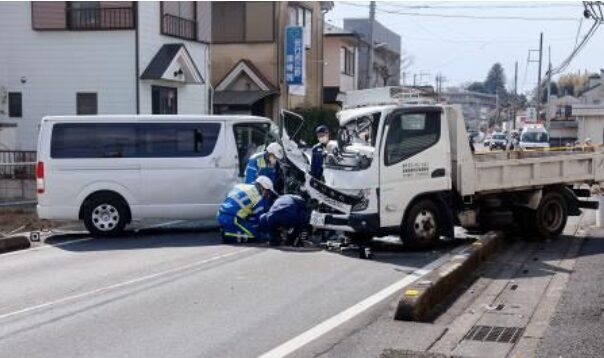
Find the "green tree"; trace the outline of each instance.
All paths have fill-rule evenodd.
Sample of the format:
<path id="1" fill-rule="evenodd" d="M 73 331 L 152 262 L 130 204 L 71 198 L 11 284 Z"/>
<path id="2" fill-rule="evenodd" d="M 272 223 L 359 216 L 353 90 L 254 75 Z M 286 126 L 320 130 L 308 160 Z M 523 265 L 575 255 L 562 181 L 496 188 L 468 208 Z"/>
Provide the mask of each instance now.
<path id="1" fill-rule="evenodd" d="M 474 82 L 470 84 L 466 89 L 470 91 L 483 93 L 487 93 L 483 82 Z"/>
<path id="2" fill-rule="evenodd" d="M 486 93 L 494 94 L 498 93 L 502 95 L 507 92 L 505 86 L 506 80 L 504 70 L 500 63 L 495 63 L 491 68 L 488 73 L 484 85 Z"/>

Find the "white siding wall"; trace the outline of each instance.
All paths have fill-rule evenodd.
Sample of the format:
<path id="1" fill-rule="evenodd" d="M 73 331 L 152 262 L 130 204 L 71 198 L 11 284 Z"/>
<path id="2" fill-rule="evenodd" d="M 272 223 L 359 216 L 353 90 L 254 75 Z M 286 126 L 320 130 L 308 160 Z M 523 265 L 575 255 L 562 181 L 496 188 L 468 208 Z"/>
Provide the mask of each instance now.
<path id="1" fill-rule="evenodd" d="M 38 124 L 42 117 L 48 115 L 68 115 L 76 113 L 76 92 L 98 92 L 98 112 L 104 114 L 135 113 L 135 68 L 134 53 L 135 31 L 32 31 L 30 2 L 1 2 L 0 7 L 0 90 L 22 92 L 23 100 L 23 118 L 8 118 L 8 104 L 0 99 L 0 123 L 18 123 L 16 131 L 16 149 L 28 150 L 35 149 L 37 141 Z M 21 83 L 22 76 L 26 79 L 26 83 Z"/>
<path id="2" fill-rule="evenodd" d="M 204 79 L 209 82 L 207 66 L 209 54 L 207 50 L 207 45 L 201 43 L 168 36 L 160 35 L 160 6 L 159 2 L 139 2 L 139 28 L 144 30 L 139 32 L 139 64 L 140 76 L 162 45 L 170 43 L 184 43 Z M 176 87 L 178 100 L 177 108 L 179 114 L 208 114 L 208 99 L 207 85 L 179 84 L 169 81 L 154 81 L 142 80 L 140 84 L 140 113 L 145 114 L 150 114 L 152 110 L 151 101 L 151 85 L 158 85 Z"/>
<path id="3" fill-rule="evenodd" d="M 136 113 L 135 30 L 112 31 L 32 31 L 30 2 L 0 2 L 0 123 L 16 123 L 19 127 L 4 130 L 0 136 L 0 140 L 13 149 L 32 150 L 36 148 L 39 121 L 44 115 L 76 115 L 76 92 L 98 92 L 98 114 L 123 114 Z M 159 2 L 139 2 L 139 9 L 139 70 L 141 74 L 163 43 L 184 43 L 204 78 L 208 79 L 207 45 L 200 43 L 161 35 L 159 25 Z M 184 114 L 194 114 L 208 113 L 207 85 L 178 85 L 178 112 Z M 23 118 L 8 118 L 8 101 L 2 98 L 3 89 L 7 92 L 21 92 L 23 100 Z M 151 113 L 151 81 L 140 81 L 140 113 Z M 170 82 L 162 83 L 157 84 L 173 86 Z"/>

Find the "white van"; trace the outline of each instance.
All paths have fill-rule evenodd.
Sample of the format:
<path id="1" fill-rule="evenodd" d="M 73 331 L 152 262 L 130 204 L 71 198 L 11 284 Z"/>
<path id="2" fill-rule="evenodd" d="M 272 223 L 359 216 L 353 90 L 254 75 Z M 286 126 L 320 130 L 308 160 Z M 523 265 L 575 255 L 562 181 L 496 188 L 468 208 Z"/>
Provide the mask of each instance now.
<path id="1" fill-rule="evenodd" d="M 95 235 L 111 235 L 120 232 L 129 222 L 146 218 L 185 219 L 205 219 L 215 217 L 218 207 L 234 184 L 242 180 L 246 163 L 250 155 L 262 150 L 267 143 L 275 140 L 277 133 L 276 128 L 268 118 L 250 116 L 138 115 L 63 116 L 47 117 L 42 119 L 37 152 L 37 212 L 40 219 L 54 219 L 83 220 L 88 230 Z"/>
<path id="2" fill-rule="evenodd" d="M 520 135 L 519 146 L 522 149 L 549 148 L 549 136 L 547 130 L 541 126 L 528 126 L 524 127 Z"/>

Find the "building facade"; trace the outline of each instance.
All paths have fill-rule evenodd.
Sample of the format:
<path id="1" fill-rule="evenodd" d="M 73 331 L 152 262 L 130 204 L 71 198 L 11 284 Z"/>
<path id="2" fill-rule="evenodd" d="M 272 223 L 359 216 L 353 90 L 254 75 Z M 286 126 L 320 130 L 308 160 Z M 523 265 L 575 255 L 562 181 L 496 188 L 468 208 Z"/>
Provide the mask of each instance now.
<path id="1" fill-rule="evenodd" d="M 208 2 L 95 2 L 0 2 L 0 47 L 6 50 L 0 51 L 0 149 L 35 150 L 39 123 L 42 117 L 52 115 L 96 114 L 161 114 L 165 113 L 200 114 L 209 113 L 208 69 L 211 14 Z"/>
<path id="2" fill-rule="evenodd" d="M 214 101 L 213 106 L 215 113 L 246 113 L 264 116 L 275 119 L 279 117 L 279 112 L 281 108 L 312 107 L 321 106 L 323 98 L 323 16 L 334 4 L 330 2 L 248 2 L 227 1 L 223 2 L 211 2 L 212 14 L 212 54 L 211 79 L 214 90 Z M 304 86 L 292 88 L 284 83 L 284 42 L 285 28 L 290 25 L 301 26 L 304 32 L 305 66 Z"/>
<path id="3" fill-rule="evenodd" d="M 324 104 L 340 106 L 344 99 L 346 92 L 358 89 L 358 54 L 359 36 L 355 33 L 343 29 L 329 24 L 325 24 L 324 31 L 324 66 L 323 89 L 323 98 Z"/>
<path id="4" fill-rule="evenodd" d="M 471 131 L 478 131 L 482 122 L 487 120 L 490 112 L 494 111 L 497 107 L 497 97 L 494 95 L 476 92 L 460 89 L 450 89 L 441 95 L 442 99 L 449 104 L 457 104 L 461 105 L 467 128 Z"/>
<path id="5" fill-rule="evenodd" d="M 358 80 L 358 89 L 362 89 L 389 86 L 399 86 L 401 77 L 401 37 L 378 22 L 374 20 L 372 28 L 369 19 L 350 19 L 344 19 L 344 29 L 359 35 L 360 41 L 358 59 L 358 67 L 359 71 Z M 373 30 L 373 59 L 370 64 L 370 45 L 371 27 Z"/>

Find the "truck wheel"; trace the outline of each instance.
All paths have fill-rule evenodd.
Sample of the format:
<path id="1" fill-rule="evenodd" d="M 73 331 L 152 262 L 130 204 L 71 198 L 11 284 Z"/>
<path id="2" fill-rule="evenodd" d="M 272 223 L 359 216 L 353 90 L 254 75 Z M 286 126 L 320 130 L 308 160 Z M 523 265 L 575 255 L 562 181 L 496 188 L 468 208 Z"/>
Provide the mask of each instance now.
<path id="1" fill-rule="evenodd" d="M 442 221 L 438 207 L 431 200 L 421 200 L 412 207 L 403 222 L 401 237 L 404 245 L 413 250 L 421 250 L 429 248 L 438 242 L 442 231 L 441 225 Z"/>
<path id="2" fill-rule="evenodd" d="M 127 205 L 118 197 L 111 195 L 99 195 L 87 200 L 84 204 L 83 213 L 83 217 L 86 228 L 93 236 L 113 236 L 122 232 L 128 220 L 129 214 Z"/>
<path id="3" fill-rule="evenodd" d="M 566 200 L 562 195 L 556 192 L 548 192 L 542 199 L 535 213 L 535 222 L 537 234 L 544 239 L 552 239 L 558 237 L 563 231 L 567 222 L 567 215 L 568 213 Z"/>

